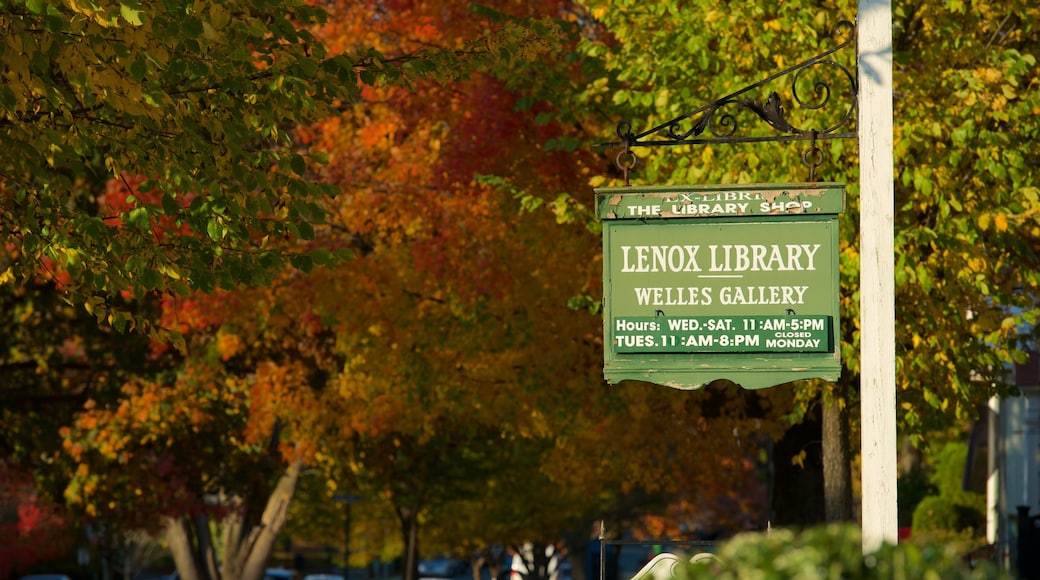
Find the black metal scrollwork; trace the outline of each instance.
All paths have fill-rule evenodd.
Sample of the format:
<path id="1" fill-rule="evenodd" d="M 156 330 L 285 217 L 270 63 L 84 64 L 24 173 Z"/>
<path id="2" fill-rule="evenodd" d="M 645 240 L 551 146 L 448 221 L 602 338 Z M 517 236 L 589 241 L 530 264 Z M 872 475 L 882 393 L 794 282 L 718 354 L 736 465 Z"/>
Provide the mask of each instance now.
<path id="1" fill-rule="evenodd" d="M 857 105 L 857 81 L 854 71 L 830 57 L 855 41 L 855 25 L 848 21 L 840 21 L 834 34 L 842 41 L 828 50 L 692 111 L 639 133 L 633 133 L 631 121 L 622 121 L 617 124 L 616 131 L 619 141 L 600 145 L 610 147 L 623 147 L 627 153 L 625 175 L 635 164 L 631 148 L 644 147 L 728 143 L 737 143 L 811 140 L 815 149 L 817 140 L 855 138 L 856 134 L 850 131 Z M 744 96 L 786 75 L 791 75 L 791 102 L 801 110 L 820 113 L 827 112 L 820 120 L 829 124 L 824 127 L 797 127 L 790 120 L 782 98 L 776 91 L 770 92 L 763 102 Z M 848 82 L 849 101 L 843 112 L 840 108 L 828 109 L 835 99 L 833 84 L 824 79 L 809 83 L 808 72 L 829 72 Z M 754 135 L 741 132 L 740 118 L 743 111 L 750 111 L 780 135 Z M 812 89 L 805 90 L 808 83 Z"/>

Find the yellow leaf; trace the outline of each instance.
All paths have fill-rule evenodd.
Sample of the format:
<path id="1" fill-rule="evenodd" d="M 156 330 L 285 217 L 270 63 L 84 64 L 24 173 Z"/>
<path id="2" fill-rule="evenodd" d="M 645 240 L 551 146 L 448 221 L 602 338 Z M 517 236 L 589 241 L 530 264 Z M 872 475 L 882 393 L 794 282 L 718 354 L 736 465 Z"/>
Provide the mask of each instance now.
<path id="1" fill-rule="evenodd" d="M 990 222 L 991 218 L 989 214 L 980 214 L 978 217 L 978 225 L 980 229 L 984 231 L 988 229 Z"/>
<path id="2" fill-rule="evenodd" d="M 992 67 L 980 68 L 975 71 L 975 76 L 987 83 L 997 83 L 1003 80 L 1003 73 L 999 70 Z"/>
<path id="3" fill-rule="evenodd" d="M 994 218 L 994 224 L 997 230 L 1001 232 L 1006 232 L 1008 228 L 1007 215 L 1002 213 L 998 213 Z"/>
<path id="4" fill-rule="evenodd" d="M 669 91 L 666 89 L 662 89 L 658 94 L 655 100 L 655 107 L 664 109 L 667 105 L 669 100 Z"/>
<path id="5" fill-rule="evenodd" d="M 723 11 L 717 10 L 710 10 L 705 16 L 704 21 L 709 24 L 716 21 L 723 19 L 725 15 Z"/>
<path id="6" fill-rule="evenodd" d="M 701 154 L 701 161 L 706 164 L 710 164 L 714 158 L 714 152 L 712 147 L 709 145 L 704 147 L 703 148 Z"/>

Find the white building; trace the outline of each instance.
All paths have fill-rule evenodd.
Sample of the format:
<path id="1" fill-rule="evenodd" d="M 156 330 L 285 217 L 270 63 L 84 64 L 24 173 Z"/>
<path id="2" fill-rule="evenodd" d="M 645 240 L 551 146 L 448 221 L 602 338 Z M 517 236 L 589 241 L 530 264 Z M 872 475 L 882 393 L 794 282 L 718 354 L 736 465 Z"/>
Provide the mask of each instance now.
<path id="1" fill-rule="evenodd" d="M 977 466 L 985 469 L 985 489 L 987 497 L 987 540 L 996 547 L 999 558 L 1004 567 L 1018 568 L 1020 512 L 1031 516 L 1025 524 L 1035 529 L 1033 517 L 1040 521 L 1040 357 L 1034 353 L 1025 364 L 1013 365 L 1011 380 L 1020 389 L 1020 395 L 990 399 L 988 420 L 977 425 L 969 455 L 969 464 L 974 459 Z M 1040 538 L 1038 533 L 1025 552 L 1040 562 L 1040 545 L 1035 541 Z M 1039 566 L 1029 570 L 1025 577 L 1034 577 L 1040 570 Z M 969 465 L 968 474 L 973 471 Z"/>

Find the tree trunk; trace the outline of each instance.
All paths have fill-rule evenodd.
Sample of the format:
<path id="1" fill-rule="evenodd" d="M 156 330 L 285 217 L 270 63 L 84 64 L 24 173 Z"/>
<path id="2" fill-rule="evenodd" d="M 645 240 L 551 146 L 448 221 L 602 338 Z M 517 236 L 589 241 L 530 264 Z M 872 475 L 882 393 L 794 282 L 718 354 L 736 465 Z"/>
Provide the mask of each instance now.
<path id="1" fill-rule="evenodd" d="M 167 518 L 164 527 L 164 534 L 177 570 L 181 580 L 208 580 L 199 565 L 200 559 L 199 554 L 196 550 L 196 545 L 192 538 L 193 532 L 186 517 Z"/>
<path id="2" fill-rule="evenodd" d="M 289 508 L 297 486 L 302 467 L 302 461 L 297 458 L 289 467 L 279 480 L 267 503 L 258 526 L 253 527 L 238 549 L 239 558 L 244 562 L 240 578 L 227 580 L 262 580 L 267 562 L 272 552 L 278 535 L 288 518 Z"/>
<path id="3" fill-rule="evenodd" d="M 402 572 L 402 580 L 418 580 L 418 559 L 419 555 L 417 510 L 409 508 L 398 508 L 397 510 L 404 542 L 405 553 L 404 554 L 404 568 Z"/>
<path id="4" fill-rule="evenodd" d="M 222 521 L 220 527 L 220 545 L 225 556 L 222 565 L 222 574 L 213 577 L 236 578 L 241 578 L 244 564 L 243 555 L 237 551 L 238 544 L 243 537 L 246 524 L 245 519 L 245 510 L 236 497 L 237 509 L 233 508 L 230 512 Z"/>
<path id="5" fill-rule="evenodd" d="M 844 395 L 847 387 L 842 381 L 835 385 L 834 392 L 824 395 L 822 403 L 822 443 L 825 508 L 825 518 L 827 522 L 852 521 L 852 495 L 851 468 L 849 442 L 849 417 Z"/>
<path id="6" fill-rule="evenodd" d="M 267 562 L 272 552 L 276 538 L 287 520 L 289 506 L 296 489 L 303 463 L 298 460 L 289 466 L 279 480 L 269 497 L 260 522 L 247 533 L 242 533 L 248 523 L 243 520 L 245 512 L 242 505 L 223 521 L 222 539 L 223 543 L 222 566 L 218 564 L 207 517 L 199 516 L 194 522 L 188 518 L 168 518 L 165 524 L 165 536 L 180 578 L 186 580 L 262 580 Z"/>

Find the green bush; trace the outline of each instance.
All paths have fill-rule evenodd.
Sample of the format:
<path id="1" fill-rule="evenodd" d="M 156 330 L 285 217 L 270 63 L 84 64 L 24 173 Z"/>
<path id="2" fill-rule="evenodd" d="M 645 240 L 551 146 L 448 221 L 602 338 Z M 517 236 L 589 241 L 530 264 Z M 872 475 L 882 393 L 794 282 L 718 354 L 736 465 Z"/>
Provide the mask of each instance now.
<path id="1" fill-rule="evenodd" d="M 931 482 L 938 490 L 938 495 L 951 500 L 954 504 L 972 509 L 980 513 L 985 513 L 985 496 L 982 494 L 964 490 L 964 473 L 968 455 L 968 444 L 961 441 L 947 442 L 942 448 L 935 461 L 935 469 L 931 477 Z"/>
<path id="2" fill-rule="evenodd" d="M 938 495 L 928 496 L 921 500 L 914 509 L 912 517 L 912 529 L 914 534 L 943 531 L 958 532 L 969 531 L 980 532 L 985 524 L 985 497 L 981 494 L 965 491 L 963 487 L 963 474 L 968 452 L 967 445 L 961 442 L 951 442 L 945 444 L 939 453 L 935 462 L 935 470 L 931 476 L 931 482 L 938 491 Z"/>
<path id="3" fill-rule="evenodd" d="M 923 499 L 914 510 L 912 520 L 912 529 L 914 533 L 942 530 L 956 531 L 963 529 L 961 518 L 958 507 L 949 499 L 938 496 L 930 496 Z"/>
<path id="4" fill-rule="evenodd" d="M 928 472 L 919 466 L 899 475 L 897 482 L 898 514 L 898 523 L 900 527 L 912 527 L 913 512 L 917 505 L 926 497 L 937 494 L 938 491 L 930 481 Z"/>
<path id="5" fill-rule="evenodd" d="M 837 524 L 798 531 L 782 529 L 766 533 L 740 534 L 721 546 L 716 559 L 708 562 L 691 564 L 679 571 L 679 580 L 690 580 L 704 578 L 737 580 L 834 579 L 888 580 L 896 578 L 934 580 L 1009 578 L 987 561 L 972 570 L 960 561 L 959 553 L 946 544 L 919 545 L 915 544 L 884 545 L 874 553 L 863 556 L 860 527 L 847 524 Z"/>

